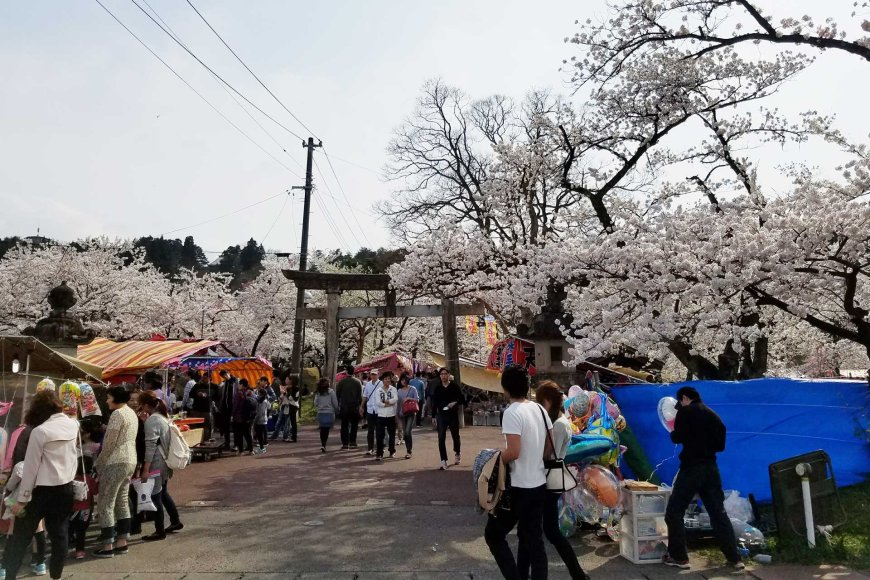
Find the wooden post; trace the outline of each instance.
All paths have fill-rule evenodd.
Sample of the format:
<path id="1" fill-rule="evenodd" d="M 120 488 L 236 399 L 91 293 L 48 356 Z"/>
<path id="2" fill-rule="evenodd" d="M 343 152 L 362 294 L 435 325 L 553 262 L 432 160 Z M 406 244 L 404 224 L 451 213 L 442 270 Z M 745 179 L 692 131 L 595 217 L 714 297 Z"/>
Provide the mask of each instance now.
<path id="1" fill-rule="evenodd" d="M 456 307 L 453 300 L 444 298 L 442 301 L 442 321 L 444 340 L 445 362 L 446 366 L 451 372 L 455 381 L 461 388 L 462 385 L 459 360 L 457 331 L 456 322 Z M 464 428 L 464 406 L 460 406 L 458 411 L 459 419 L 459 426 Z"/>
<path id="2" fill-rule="evenodd" d="M 326 322 L 326 360 L 324 370 L 325 374 L 323 378 L 327 378 L 332 386 L 337 370 L 337 362 L 339 342 L 338 317 L 338 312 L 340 301 L 341 292 L 336 290 L 327 290 L 327 297 Z"/>

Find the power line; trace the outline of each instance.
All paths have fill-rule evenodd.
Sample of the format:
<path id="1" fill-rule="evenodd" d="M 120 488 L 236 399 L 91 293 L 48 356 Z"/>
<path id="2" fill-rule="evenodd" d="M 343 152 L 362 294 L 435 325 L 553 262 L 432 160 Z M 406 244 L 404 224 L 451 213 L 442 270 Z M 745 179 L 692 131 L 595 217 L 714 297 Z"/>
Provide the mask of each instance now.
<path id="1" fill-rule="evenodd" d="M 276 215 L 271 225 L 262 240 L 260 240 L 261 244 L 265 244 L 266 241 L 273 230 L 285 208 L 288 200 L 290 197 L 290 192 L 287 192 L 287 194 L 278 213 Z"/>
<path id="2" fill-rule="evenodd" d="M 325 148 L 323 148 L 324 155 L 326 158 L 328 165 L 337 184 L 340 190 L 348 205 L 350 205 L 349 199 L 339 179 L 332 163 L 330 157 Z M 364 236 L 369 244 L 371 243 L 364 229 L 360 223 L 355 213 L 352 212 L 352 216 L 362 231 Z"/>
<path id="3" fill-rule="evenodd" d="M 263 147 L 225 115 L 182 76 L 153 50 L 138 36 L 128 27 L 110 10 L 99 0 L 94 1 L 106 12 L 139 43 L 203 101 L 223 119 L 237 131 L 281 166 L 296 177 L 301 178 L 299 174 L 289 167 Z"/>
<path id="4" fill-rule="evenodd" d="M 244 61 L 223 38 L 196 7 L 191 0 L 185 0 L 188 4 L 225 47 L 236 59 L 268 93 L 289 115 L 316 138 L 318 136 L 304 122 L 291 111 Z M 350 206 L 350 201 L 339 179 L 329 156 L 324 147 L 324 153 L 333 176 L 348 206 Z M 342 218 L 348 226 L 354 238 L 361 246 L 363 245 L 357 237 L 337 202 L 336 206 Z M 359 221 L 354 212 L 351 212 L 353 217 L 366 240 L 371 243 L 362 225 Z M 321 174 L 325 185 L 331 196 L 335 199 L 327 183 L 325 174 L 320 170 L 318 165 L 318 170 Z"/>
<path id="5" fill-rule="evenodd" d="M 332 193 L 327 182 L 324 174 L 315 160 L 314 164 L 317 171 L 320 176 L 325 187 L 329 193 L 337 210 L 339 215 L 344 222 L 356 242 L 361 246 L 363 246 L 362 242 L 359 239 L 350 223 L 347 219 L 341 207 L 335 197 Z"/>
<path id="6" fill-rule="evenodd" d="M 276 194 L 264 199 L 245 206 L 217 217 L 194 224 L 165 232 L 160 234 L 161 237 L 172 233 L 174 233 L 201 226 L 233 215 L 250 208 L 261 204 L 286 194 L 286 192 L 281 192 L 283 193 Z"/>
<path id="7" fill-rule="evenodd" d="M 298 134 L 290 129 L 270 115 L 240 92 L 217 73 L 187 47 L 177 39 L 159 22 L 135 0 L 129 0 L 171 39 L 183 49 L 202 66 L 214 75 L 230 89 L 245 101 L 278 126 L 300 140 L 304 139 Z"/>
<path id="8" fill-rule="evenodd" d="M 221 42 L 256 80 L 291 117 L 295 120 L 314 137 L 320 141 L 316 134 L 299 119 L 264 83 L 242 59 L 238 55 L 212 26 L 193 4 L 190 0 L 185 0 L 202 20 Z"/>
<path id="9" fill-rule="evenodd" d="M 224 84 L 215 74 L 209 71 L 221 89 L 228 94 L 244 113 L 254 122 L 283 153 L 301 168 L 301 164 L 298 160 L 291 156 L 287 150 L 249 111 L 242 103 Z M 176 41 L 180 43 L 186 48 L 179 36 L 172 28 L 148 2 L 148 0 L 142 0 L 143 2 L 168 30 Z"/>
<path id="10" fill-rule="evenodd" d="M 347 242 L 347 241 L 342 234 L 340 228 L 338 228 L 322 201 L 318 196 L 312 195 L 312 199 L 317 203 L 324 218 L 336 239 L 341 243 L 341 247 L 351 251 L 351 246 Z"/>

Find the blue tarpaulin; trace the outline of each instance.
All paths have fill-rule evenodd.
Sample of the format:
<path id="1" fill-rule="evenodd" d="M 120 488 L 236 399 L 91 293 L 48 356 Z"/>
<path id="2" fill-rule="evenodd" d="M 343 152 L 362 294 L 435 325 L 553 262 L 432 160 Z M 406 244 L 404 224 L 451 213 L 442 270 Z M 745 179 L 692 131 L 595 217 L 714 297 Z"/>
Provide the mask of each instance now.
<path id="1" fill-rule="evenodd" d="M 617 385 L 612 393 L 652 465 L 658 467 L 657 473 L 663 482 L 670 484 L 678 471 L 680 446 L 673 445 L 657 414 L 657 403 L 663 396 L 674 396 L 679 387 L 689 385 L 698 389 L 704 402 L 721 417 L 727 428 L 726 450 L 718 455 L 718 463 L 725 489 L 739 490 L 743 496 L 753 493 L 758 501 L 771 500 L 768 465 L 780 460 L 821 449 L 830 455 L 838 486 L 860 483 L 870 478 L 870 390 L 865 382 L 838 380 L 811 380 L 770 378 L 736 382 L 718 381 L 696 381 L 666 385 Z"/>

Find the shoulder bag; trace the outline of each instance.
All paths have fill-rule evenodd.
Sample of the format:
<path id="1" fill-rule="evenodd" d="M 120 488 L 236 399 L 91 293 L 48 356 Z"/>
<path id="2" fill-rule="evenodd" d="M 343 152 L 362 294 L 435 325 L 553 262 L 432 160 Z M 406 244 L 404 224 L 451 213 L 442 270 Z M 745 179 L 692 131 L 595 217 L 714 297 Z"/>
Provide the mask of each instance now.
<path id="1" fill-rule="evenodd" d="M 547 491 L 560 494 L 569 491 L 577 486 L 577 481 L 573 474 L 561 458 L 556 457 L 555 452 L 555 446 L 550 431 L 547 427 L 546 419 L 543 408 L 538 404 L 539 409 L 541 413 L 547 440 L 549 440 L 554 452 L 554 459 L 544 459 L 544 465 L 546 476 L 546 483 Z"/>

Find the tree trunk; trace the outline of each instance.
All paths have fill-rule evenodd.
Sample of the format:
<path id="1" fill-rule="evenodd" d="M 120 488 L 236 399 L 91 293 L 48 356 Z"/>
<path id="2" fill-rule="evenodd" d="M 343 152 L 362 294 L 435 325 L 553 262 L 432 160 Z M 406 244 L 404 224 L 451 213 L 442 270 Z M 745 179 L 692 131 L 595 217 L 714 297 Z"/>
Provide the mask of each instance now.
<path id="1" fill-rule="evenodd" d="M 263 337 L 268 330 L 271 324 L 266 324 L 260 332 L 257 337 L 253 345 L 249 356 L 253 357 L 256 356 L 256 352 Z"/>

